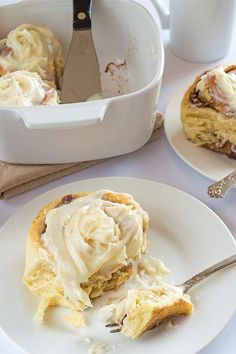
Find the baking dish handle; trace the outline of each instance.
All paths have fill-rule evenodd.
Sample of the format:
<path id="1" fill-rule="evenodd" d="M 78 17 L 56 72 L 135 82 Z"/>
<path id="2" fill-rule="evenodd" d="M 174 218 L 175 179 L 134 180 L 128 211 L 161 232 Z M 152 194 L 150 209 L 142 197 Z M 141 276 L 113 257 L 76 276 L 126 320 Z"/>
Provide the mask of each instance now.
<path id="1" fill-rule="evenodd" d="M 159 15 L 161 21 L 161 25 L 163 29 L 168 29 L 169 27 L 169 20 L 170 14 L 169 10 L 163 2 L 163 0 L 151 0 L 151 1 L 153 4 Z"/>
<path id="2" fill-rule="evenodd" d="M 109 101 L 100 100 L 98 101 L 92 101 L 88 103 L 83 103 L 67 104 L 55 106 L 48 106 L 20 107 L 14 108 L 20 115 L 25 125 L 29 129 L 66 129 L 77 128 L 96 124 L 103 121 L 104 117 L 109 105 Z"/>

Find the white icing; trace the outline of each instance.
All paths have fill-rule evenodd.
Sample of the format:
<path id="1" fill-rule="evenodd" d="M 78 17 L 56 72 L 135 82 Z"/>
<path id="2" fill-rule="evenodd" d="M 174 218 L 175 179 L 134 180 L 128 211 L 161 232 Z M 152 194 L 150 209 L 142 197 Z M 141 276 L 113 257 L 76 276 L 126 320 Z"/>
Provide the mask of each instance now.
<path id="1" fill-rule="evenodd" d="M 103 94 L 101 93 L 95 93 L 95 94 L 91 96 L 87 99 L 88 103 L 90 101 L 99 100 L 103 99 Z"/>
<path id="2" fill-rule="evenodd" d="M 1 54 L 0 57 L 0 71 L 1 75 L 18 70 L 27 70 L 31 72 L 37 72 L 43 80 L 54 81 L 56 72 L 58 77 L 62 74 L 63 66 L 62 49 L 58 40 L 51 30 L 46 27 L 35 26 L 28 24 L 22 24 L 8 34 L 7 38 L 0 41 Z"/>
<path id="3" fill-rule="evenodd" d="M 56 90 L 43 82 L 39 75 L 37 73 L 33 73 L 26 71 L 20 70 L 5 75 L 0 78 L 0 105 L 5 106 L 20 106 L 45 105 L 55 105 L 59 103 L 58 95 Z"/>
<path id="4" fill-rule="evenodd" d="M 104 275 L 108 275 L 117 270 L 120 265 L 127 265 L 133 260 L 139 258 L 142 252 L 146 247 L 146 236 L 143 230 L 143 225 L 148 222 L 148 216 L 132 198 L 129 205 L 121 204 L 103 200 L 102 196 L 110 191 L 98 191 L 87 196 L 76 199 L 69 204 L 50 210 L 47 214 L 45 222 L 47 226 L 46 231 L 41 237 L 45 247 L 54 257 L 56 264 L 58 281 L 63 287 L 68 297 L 73 300 L 78 300 L 87 306 L 92 306 L 88 295 L 81 287 L 81 283 L 87 282 L 90 277 L 98 271 Z"/>
<path id="5" fill-rule="evenodd" d="M 225 111 L 236 112 L 236 76 L 235 72 L 230 72 L 226 73 L 223 66 L 219 66 L 203 75 L 197 85 L 196 88 L 197 91 L 200 91 L 200 94 L 204 97 L 206 88 L 210 96 L 211 96 L 219 102 L 226 105 Z M 215 77 L 216 91 L 215 89 L 213 93 L 208 87 L 209 78 L 213 76 Z"/>
<path id="6" fill-rule="evenodd" d="M 145 273 L 151 278 L 157 276 L 162 276 L 166 275 L 170 273 L 170 271 L 160 259 L 157 259 L 147 254 L 146 254 L 144 255 L 143 255 L 141 260 L 138 265 L 139 276 L 140 275 L 145 274 Z"/>
<path id="7" fill-rule="evenodd" d="M 89 351 L 89 354 L 105 354 L 109 352 L 109 344 L 106 342 L 97 342 L 99 343 L 94 343 L 91 347 Z"/>

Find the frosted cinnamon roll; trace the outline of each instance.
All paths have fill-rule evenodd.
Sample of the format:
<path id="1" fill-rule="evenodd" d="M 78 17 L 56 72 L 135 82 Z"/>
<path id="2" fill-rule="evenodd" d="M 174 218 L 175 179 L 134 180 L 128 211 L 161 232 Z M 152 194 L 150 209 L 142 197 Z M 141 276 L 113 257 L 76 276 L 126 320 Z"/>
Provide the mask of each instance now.
<path id="1" fill-rule="evenodd" d="M 42 79 L 48 81 L 53 84 L 62 76 L 64 65 L 61 46 L 57 38 L 49 28 L 45 27 L 36 26 L 28 24 L 22 24 L 8 34 L 7 38 L 0 40 L 0 75 L 1 75 L 18 70 L 27 70 L 31 72 L 36 72 L 40 75 Z"/>
<path id="2" fill-rule="evenodd" d="M 59 104 L 59 99 L 57 91 L 53 88 L 44 82 L 38 74 L 22 70 L 10 73 L 0 77 L 0 106 L 21 106 L 44 105 L 55 105 Z"/>
<path id="3" fill-rule="evenodd" d="M 236 65 L 220 65 L 213 69 L 205 72 L 196 78 L 194 82 L 188 89 L 183 98 L 181 105 L 181 117 L 186 137 L 195 144 L 224 154 L 231 158 L 236 159 Z"/>
<path id="4" fill-rule="evenodd" d="M 183 293 L 181 289 L 166 283 L 160 280 L 158 284 L 154 284 L 150 286 L 145 285 L 137 289 L 128 290 L 127 295 L 115 304 L 108 305 L 100 309 L 99 316 L 102 323 L 109 326 L 111 324 L 117 324 L 113 328 L 120 330 L 122 334 L 133 339 L 136 339 L 148 330 L 158 325 L 167 318 L 179 315 L 190 315 L 193 311 L 194 307 L 188 295 Z"/>
<path id="5" fill-rule="evenodd" d="M 148 215 L 130 195 L 101 190 L 93 193 L 82 193 L 66 196 L 52 202 L 41 210 L 33 222 L 28 235 L 26 251 L 26 261 L 24 277 L 24 283 L 35 295 L 39 296 L 41 300 L 36 317 L 36 321 L 43 322 L 44 314 L 48 306 L 61 306 L 76 310 L 82 310 L 92 305 L 91 300 L 101 295 L 107 291 L 116 288 L 127 280 L 131 275 L 134 261 L 138 260 L 146 248 L 146 234 L 148 226 Z"/>

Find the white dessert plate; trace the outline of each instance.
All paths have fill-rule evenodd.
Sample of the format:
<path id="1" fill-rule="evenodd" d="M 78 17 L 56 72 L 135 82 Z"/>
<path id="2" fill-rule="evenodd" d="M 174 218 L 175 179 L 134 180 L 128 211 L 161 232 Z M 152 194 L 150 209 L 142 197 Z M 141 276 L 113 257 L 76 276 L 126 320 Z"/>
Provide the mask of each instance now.
<path id="1" fill-rule="evenodd" d="M 182 98 L 185 92 L 193 80 L 193 78 L 187 79 L 179 86 L 179 90 L 172 96 L 167 106 L 165 114 L 165 130 L 168 141 L 179 157 L 195 170 L 214 181 L 216 181 L 224 177 L 236 169 L 236 160 L 230 159 L 223 155 L 195 145 L 186 139 L 182 126 L 180 115 L 180 107 Z"/>
<path id="2" fill-rule="evenodd" d="M 136 354 L 150 353 L 187 354 L 197 353 L 216 337 L 234 314 L 236 307 L 236 287 L 234 286 L 236 279 L 236 267 L 232 267 L 218 273 L 191 290 L 192 299 L 195 305 L 195 310 L 192 316 L 174 319 L 177 328 L 167 328 L 166 324 L 146 333 L 136 341 L 126 338 L 119 333 L 112 334 L 100 324 L 97 318 L 97 303 L 93 310 L 84 311 L 88 327 L 77 329 L 72 328 L 64 322 L 63 316 L 70 312 L 64 309 L 50 309 L 45 325 L 36 325 L 33 320 L 38 301 L 22 284 L 22 276 L 24 268 L 25 247 L 26 235 L 32 220 L 41 207 L 53 199 L 65 194 L 82 191 L 93 191 L 105 188 L 130 193 L 150 215 L 149 248 L 150 252 L 153 256 L 161 258 L 172 271 L 173 283 L 179 283 L 195 273 L 216 262 L 236 252 L 235 242 L 230 232 L 218 216 L 202 203 L 188 194 L 169 186 L 152 181 L 129 178 L 108 178 L 85 180 L 55 189 L 40 196 L 26 205 L 8 220 L 0 231 L 0 325 L 9 338 L 18 346 L 16 353 L 23 351 L 32 354 L 60 354 L 65 353 L 72 354 L 101 353 L 101 351 L 91 351 L 91 346 L 97 343 L 105 342 L 109 353 Z M 90 344 L 88 337 L 92 340 Z"/>

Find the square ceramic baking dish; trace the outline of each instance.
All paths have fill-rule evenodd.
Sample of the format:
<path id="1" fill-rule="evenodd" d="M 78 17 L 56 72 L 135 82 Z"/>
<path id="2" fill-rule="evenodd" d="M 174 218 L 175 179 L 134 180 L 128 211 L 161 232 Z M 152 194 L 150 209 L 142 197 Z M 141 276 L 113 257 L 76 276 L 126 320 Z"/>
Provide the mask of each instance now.
<path id="1" fill-rule="evenodd" d="M 7 107 L 0 106 L 0 160 L 14 163 L 39 164 L 76 162 L 119 155 L 133 151 L 144 145 L 152 133 L 154 121 L 153 117 L 160 88 L 164 61 L 163 47 L 158 27 L 149 13 L 143 7 L 132 0 L 100 0 L 93 3 L 93 35 L 99 61 L 103 92 L 106 98 L 100 100 L 55 106 Z M 62 44 L 64 56 L 66 55 L 72 34 L 72 1 L 64 0 L 30 0 L 16 4 L 0 7 L 0 37 L 4 38 L 10 30 L 23 23 L 48 26 L 56 33 Z"/>

